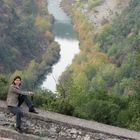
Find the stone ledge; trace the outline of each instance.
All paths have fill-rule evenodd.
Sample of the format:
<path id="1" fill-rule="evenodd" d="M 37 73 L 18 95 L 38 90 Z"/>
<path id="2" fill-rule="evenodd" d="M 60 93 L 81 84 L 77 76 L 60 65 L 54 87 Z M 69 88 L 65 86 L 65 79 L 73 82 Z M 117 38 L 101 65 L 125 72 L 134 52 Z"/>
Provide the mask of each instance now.
<path id="1" fill-rule="evenodd" d="M 54 140 L 46 137 L 44 138 L 43 138 L 29 134 L 21 134 L 13 130 L 5 128 L 5 127 L 0 126 L 0 139 L 1 137 L 6 139 L 7 137 L 7 139 L 10 138 L 9 140 Z"/>
<path id="2" fill-rule="evenodd" d="M 31 119 L 33 118 L 34 119 L 39 120 L 45 122 L 51 122 L 56 123 L 61 125 L 61 124 L 65 125 L 70 126 L 73 128 L 79 128 L 90 132 L 94 132 L 101 133 L 113 136 L 116 136 L 122 138 L 131 139 L 140 140 L 140 132 L 133 131 L 121 128 L 108 125 L 99 123 L 98 122 L 90 121 L 82 119 L 81 119 L 74 117 L 64 115 L 52 112 L 40 110 L 36 110 L 39 112 L 39 115 L 35 114 L 28 113 L 27 111 L 23 111 L 25 116 Z M 5 102 L 1 101 L 0 102 L 0 109 L 7 111 Z"/>
<path id="3" fill-rule="evenodd" d="M 0 140 L 14 140 L 9 138 L 8 138 L 0 137 Z"/>

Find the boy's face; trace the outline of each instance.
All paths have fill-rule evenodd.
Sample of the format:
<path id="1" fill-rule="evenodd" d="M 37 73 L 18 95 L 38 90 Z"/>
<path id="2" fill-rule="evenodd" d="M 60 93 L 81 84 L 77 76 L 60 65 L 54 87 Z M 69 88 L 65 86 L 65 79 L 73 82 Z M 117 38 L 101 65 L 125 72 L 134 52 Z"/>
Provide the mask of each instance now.
<path id="1" fill-rule="evenodd" d="M 21 81 L 18 77 L 14 82 L 16 86 L 19 86 L 21 83 Z"/>

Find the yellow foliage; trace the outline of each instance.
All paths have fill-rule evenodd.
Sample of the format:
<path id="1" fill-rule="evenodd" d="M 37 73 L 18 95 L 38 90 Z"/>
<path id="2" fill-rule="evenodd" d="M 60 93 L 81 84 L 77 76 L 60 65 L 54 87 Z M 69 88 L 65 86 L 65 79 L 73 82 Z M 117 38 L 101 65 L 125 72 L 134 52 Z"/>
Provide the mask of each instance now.
<path id="1" fill-rule="evenodd" d="M 103 31 L 107 30 L 110 26 L 110 24 L 106 23 L 101 26 L 101 31 Z"/>
<path id="2" fill-rule="evenodd" d="M 49 30 L 51 26 L 50 22 L 46 21 L 48 20 L 40 16 L 37 16 L 35 20 L 35 25 L 38 29 L 39 31 L 45 33 L 48 28 Z"/>
<path id="3" fill-rule="evenodd" d="M 51 31 L 46 31 L 44 35 L 45 39 L 49 40 L 50 41 L 54 40 L 54 36 L 53 33 L 49 32 Z"/>
<path id="4" fill-rule="evenodd" d="M 96 65 L 96 67 L 99 67 L 104 64 L 109 63 L 109 61 L 107 55 L 101 52 L 95 52 L 97 51 L 93 52 L 93 53 L 88 55 L 88 62 L 92 65 Z"/>
<path id="5" fill-rule="evenodd" d="M 82 83 L 80 84 L 81 81 L 86 80 L 83 74 L 82 75 L 78 75 L 85 70 L 87 65 L 91 65 L 95 66 L 96 70 L 99 71 L 104 68 L 104 65 L 108 63 L 109 63 L 108 57 L 105 53 L 97 51 L 99 50 L 99 44 L 98 44 L 92 40 L 94 39 L 95 33 L 93 33 L 93 26 L 92 26 L 89 24 L 87 19 L 77 10 L 76 10 L 72 12 L 73 14 L 74 26 L 76 30 L 78 33 L 80 41 L 80 47 L 81 51 L 79 55 L 78 55 L 73 63 L 70 68 L 73 72 L 74 70 L 74 79 L 79 81 L 76 81 L 77 84 L 78 82 L 81 86 L 82 84 Z M 102 27 L 103 30 L 107 28 L 108 28 L 108 24 L 104 24 Z"/>
<path id="6" fill-rule="evenodd" d="M 31 60 L 26 71 L 28 73 L 32 73 L 36 68 L 36 64 L 35 60 Z"/>
<path id="7" fill-rule="evenodd" d="M 88 88 L 89 82 L 86 75 L 82 72 L 80 73 L 79 73 L 75 76 L 74 81 L 74 85 L 75 83 L 76 87 L 79 87 L 79 89 L 83 90 L 81 91 L 85 90 L 85 92 Z"/>

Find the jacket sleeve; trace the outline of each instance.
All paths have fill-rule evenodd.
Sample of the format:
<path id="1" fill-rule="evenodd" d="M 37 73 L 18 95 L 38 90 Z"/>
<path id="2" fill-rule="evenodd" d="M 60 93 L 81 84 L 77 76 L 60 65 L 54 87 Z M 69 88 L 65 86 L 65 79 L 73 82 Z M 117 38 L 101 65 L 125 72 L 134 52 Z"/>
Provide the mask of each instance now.
<path id="1" fill-rule="evenodd" d="M 11 87 L 11 92 L 22 95 L 30 95 L 30 92 L 26 91 L 23 91 L 12 86 Z"/>

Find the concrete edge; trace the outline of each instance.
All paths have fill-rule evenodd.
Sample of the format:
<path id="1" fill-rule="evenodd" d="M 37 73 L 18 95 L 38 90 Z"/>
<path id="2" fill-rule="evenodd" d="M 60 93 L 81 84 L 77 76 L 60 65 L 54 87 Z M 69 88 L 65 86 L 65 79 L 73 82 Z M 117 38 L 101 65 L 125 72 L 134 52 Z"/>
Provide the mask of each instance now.
<path id="1" fill-rule="evenodd" d="M 135 131 L 126 129 L 125 128 L 121 128 L 109 125 L 100 123 L 94 121 L 86 120 L 74 117 L 61 114 L 47 111 L 40 110 L 41 113 L 39 115 L 28 113 L 29 112 L 24 112 L 25 116 L 34 118 L 48 122 L 49 121 L 59 123 L 68 124 L 77 128 L 83 129 L 87 129 L 93 132 L 102 133 L 116 136 L 126 138 L 138 140 L 140 140 L 140 132 Z"/>
<path id="2" fill-rule="evenodd" d="M 13 130 L 0 126 L 0 137 L 13 139 L 14 140 L 54 140 L 46 137 L 42 137 L 41 139 L 41 137 L 30 134 L 24 134 L 26 133 L 21 134 L 17 132 L 14 130 Z"/>

